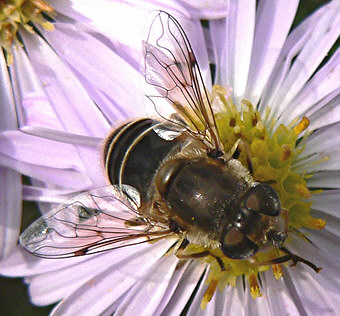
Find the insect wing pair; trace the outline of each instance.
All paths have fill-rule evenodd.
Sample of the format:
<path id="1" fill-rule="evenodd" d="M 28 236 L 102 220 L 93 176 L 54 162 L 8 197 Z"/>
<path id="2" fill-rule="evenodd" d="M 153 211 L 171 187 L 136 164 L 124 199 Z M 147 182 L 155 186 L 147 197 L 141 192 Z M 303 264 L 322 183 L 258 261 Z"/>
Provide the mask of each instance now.
<path id="1" fill-rule="evenodd" d="M 63 258 L 95 253 L 164 238 L 174 233 L 170 228 L 139 211 L 139 204 L 127 194 L 121 186 L 113 185 L 80 194 L 54 209 L 30 225 L 20 236 L 20 243 L 27 250 L 37 256 L 49 258 Z M 152 22 L 144 47 L 144 63 L 143 67 L 145 82 L 146 98 L 162 120 L 171 123 L 171 128 L 158 131 L 158 135 L 167 139 L 172 128 L 181 131 L 176 136 L 185 131 L 198 140 L 210 151 L 223 151 L 223 147 L 219 138 L 214 116 L 195 56 L 185 32 L 175 18 L 165 12 L 157 12 Z"/>

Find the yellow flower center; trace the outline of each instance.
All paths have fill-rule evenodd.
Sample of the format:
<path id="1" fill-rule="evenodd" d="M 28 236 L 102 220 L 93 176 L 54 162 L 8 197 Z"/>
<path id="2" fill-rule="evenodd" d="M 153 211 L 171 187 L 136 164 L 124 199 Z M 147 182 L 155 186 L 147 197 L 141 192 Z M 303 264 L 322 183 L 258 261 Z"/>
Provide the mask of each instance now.
<path id="1" fill-rule="evenodd" d="M 53 24 L 47 20 L 52 17 L 54 10 L 46 1 L 40 0 L 0 0 L 0 44 L 7 54 L 7 61 L 10 65 L 13 61 L 12 52 L 11 48 L 14 41 L 17 41 L 17 34 L 21 26 L 22 27 L 33 34 L 33 30 L 32 23 L 38 24 L 49 30 L 53 30 Z"/>
<path id="2" fill-rule="evenodd" d="M 215 116 L 220 136 L 226 152 L 231 150 L 234 145 L 240 138 L 248 144 L 254 172 L 253 176 L 256 181 L 270 183 L 280 198 L 283 209 L 289 210 L 289 232 L 286 243 L 290 242 L 289 234 L 303 227 L 322 229 L 326 224 L 324 220 L 313 218 L 310 214 L 311 203 L 307 199 L 312 195 L 306 185 L 305 179 L 312 175 L 298 174 L 292 170 L 292 164 L 298 157 L 304 149 L 303 143 L 308 134 L 307 132 L 303 138 L 299 135 L 308 128 L 309 120 L 304 116 L 299 123 L 292 123 L 287 126 L 282 124 L 275 128 L 275 120 L 268 121 L 269 109 L 263 119 L 259 112 L 255 110 L 252 104 L 246 100 L 242 101 L 241 111 L 234 105 L 231 98 L 222 86 L 213 86 L 212 97 L 212 106 L 217 106 L 221 109 Z M 285 254 L 273 246 L 271 250 L 264 252 L 259 251 L 251 260 L 234 260 L 225 256 L 220 249 L 209 249 L 211 256 L 200 259 L 210 264 L 210 273 L 207 280 L 208 287 L 201 304 L 202 309 L 209 302 L 217 288 L 221 291 L 228 285 L 235 286 L 237 277 L 245 276 L 248 281 L 251 294 L 253 298 L 261 296 L 261 290 L 257 280 L 259 272 L 272 268 L 275 279 L 282 277 L 283 273 L 281 264 L 261 265 L 261 263 L 268 262 Z M 205 248 L 190 244 L 184 251 L 189 254 L 203 252 Z M 247 167 L 246 155 L 243 151 L 238 159 Z M 223 272 L 216 258 L 220 258 L 225 268 Z M 299 139 L 299 147 L 296 146 Z"/>

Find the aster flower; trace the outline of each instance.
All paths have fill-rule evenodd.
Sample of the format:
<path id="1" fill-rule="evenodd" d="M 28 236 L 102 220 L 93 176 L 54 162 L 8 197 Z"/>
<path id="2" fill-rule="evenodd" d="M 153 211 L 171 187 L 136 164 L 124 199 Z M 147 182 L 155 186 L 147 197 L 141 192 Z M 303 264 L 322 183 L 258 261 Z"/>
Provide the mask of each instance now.
<path id="1" fill-rule="evenodd" d="M 255 4 L 242 8 L 243 2 L 231 2 L 227 18 L 210 22 L 209 34 L 204 33 L 216 65 L 216 86 L 210 89 L 212 104 L 221 110 L 215 117 L 225 148 L 231 147 L 241 135 L 249 142 L 256 180 L 273 182 L 284 207 L 289 209 L 290 230 L 303 232 L 313 244 L 297 233 L 290 234 L 287 244 L 292 251 L 322 267 L 322 273 L 316 274 L 307 266 L 299 264 L 294 269 L 275 264 L 270 271 L 267 266 L 256 266 L 251 262 L 223 260 L 229 270 L 225 273 L 220 271 L 212 256 L 183 262 L 173 255 L 165 255 L 173 242 L 169 240 L 119 249 L 94 256 L 54 261 L 35 258 L 19 249 L 0 266 L 0 273 L 13 276 L 25 276 L 33 302 L 42 305 L 62 300 L 55 310 L 55 314 L 111 314 L 115 311 L 119 314 L 180 314 L 191 297 L 188 314 L 233 314 L 242 312 L 246 314 L 291 314 L 336 313 L 340 304 L 338 295 L 339 283 L 337 276 L 339 261 L 336 255 L 339 251 L 338 216 L 336 210 L 339 184 L 337 178 L 339 165 L 336 134 L 339 128 L 338 104 L 339 88 L 339 55 L 338 51 L 318 69 L 339 35 L 340 8 L 338 2 L 334 1 L 321 8 L 288 34 L 297 6 L 297 2 L 278 4 L 261 1 L 255 14 Z M 203 66 L 208 65 L 202 30 L 196 25 L 188 32 L 209 89 L 209 69 Z M 66 134 L 70 143 L 80 142 L 79 138 Z M 87 143 L 81 142 L 82 146 L 95 150 Z M 11 136 L 4 133 L 6 141 Z M 307 131 L 308 120 L 312 123 Z M 220 85 L 229 86 L 230 90 Z"/>

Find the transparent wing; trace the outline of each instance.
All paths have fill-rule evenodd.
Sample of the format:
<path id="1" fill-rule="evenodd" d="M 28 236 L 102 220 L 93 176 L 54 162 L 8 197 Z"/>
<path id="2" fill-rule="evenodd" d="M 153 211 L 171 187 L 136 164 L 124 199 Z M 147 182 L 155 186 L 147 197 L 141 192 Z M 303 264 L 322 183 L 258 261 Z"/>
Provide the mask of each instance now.
<path id="1" fill-rule="evenodd" d="M 175 18 L 165 12 L 160 11 L 153 20 L 144 47 L 144 59 L 145 95 L 158 114 L 164 119 L 171 122 L 186 128 L 190 134 L 197 138 L 202 140 L 210 149 L 223 151 L 223 146 L 220 140 L 213 112 L 193 50 L 183 29 Z"/>
<path id="2" fill-rule="evenodd" d="M 20 243 L 28 251 L 37 256 L 51 258 L 63 258 L 91 254 L 159 239 L 169 236 L 172 232 L 163 224 L 154 222 L 140 214 L 131 200 L 116 186 L 109 186 L 83 193 L 67 201 L 40 218 L 29 226 L 20 236 Z"/>

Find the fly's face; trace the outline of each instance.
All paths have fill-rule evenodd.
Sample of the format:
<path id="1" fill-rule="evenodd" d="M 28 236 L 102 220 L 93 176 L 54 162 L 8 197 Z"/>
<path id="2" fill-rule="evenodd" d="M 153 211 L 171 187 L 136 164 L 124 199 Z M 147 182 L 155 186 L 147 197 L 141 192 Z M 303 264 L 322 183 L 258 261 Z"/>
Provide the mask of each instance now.
<path id="1" fill-rule="evenodd" d="M 224 254 L 229 257 L 235 259 L 243 259 L 250 258 L 260 250 L 272 246 L 279 248 L 282 246 L 286 238 L 288 223 L 287 217 L 283 217 L 281 213 L 281 206 L 279 198 L 276 193 L 268 184 L 257 183 L 245 193 L 238 202 L 236 216 L 230 222 L 225 224 L 221 238 L 221 248 Z"/>

